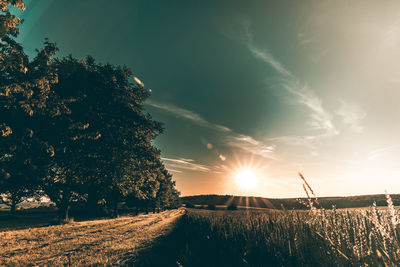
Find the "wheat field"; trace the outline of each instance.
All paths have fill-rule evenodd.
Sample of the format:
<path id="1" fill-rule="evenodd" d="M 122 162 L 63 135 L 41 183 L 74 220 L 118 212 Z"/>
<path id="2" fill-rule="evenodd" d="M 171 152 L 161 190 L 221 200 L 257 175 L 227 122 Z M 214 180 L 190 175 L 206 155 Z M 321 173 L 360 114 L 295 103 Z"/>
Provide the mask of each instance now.
<path id="1" fill-rule="evenodd" d="M 388 208 L 379 210 L 374 206 L 368 209 L 348 210 L 328 210 L 316 209 L 309 211 L 273 211 L 269 212 L 261 211 L 211 211 L 190 209 L 180 221 L 179 227 L 175 233 L 175 240 L 179 239 L 183 244 L 177 250 L 177 261 L 184 266 L 396 266 L 400 265 L 399 211 L 389 204 Z"/>

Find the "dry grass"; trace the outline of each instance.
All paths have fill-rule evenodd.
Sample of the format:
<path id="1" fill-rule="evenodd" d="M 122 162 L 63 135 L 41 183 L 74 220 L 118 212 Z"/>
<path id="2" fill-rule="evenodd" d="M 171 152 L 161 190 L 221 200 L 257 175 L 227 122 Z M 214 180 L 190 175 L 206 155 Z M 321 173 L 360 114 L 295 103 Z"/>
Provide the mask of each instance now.
<path id="1" fill-rule="evenodd" d="M 148 247 L 154 239 L 167 233 L 176 220 L 184 213 L 183 209 L 167 211 L 161 213 L 133 216 L 127 216 L 115 219 L 107 219 L 91 221 L 69 223 L 69 224 L 22 230 L 0 232 L 0 265 L 24 266 L 29 265 L 89 265 L 98 264 L 102 265 L 123 264 L 127 262 L 132 261 L 137 253 Z"/>
<path id="2" fill-rule="evenodd" d="M 400 211 L 389 208 L 378 210 L 374 207 L 368 209 L 350 210 L 332 210 L 269 212 L 240 210 L 236 211 L 211 211 L 190 209 L 180 222 L 175 239 L 183 243 L 177 250 L 177 260 L 184 266 L 400 266 L 400 230 L 399 225 Z"/>

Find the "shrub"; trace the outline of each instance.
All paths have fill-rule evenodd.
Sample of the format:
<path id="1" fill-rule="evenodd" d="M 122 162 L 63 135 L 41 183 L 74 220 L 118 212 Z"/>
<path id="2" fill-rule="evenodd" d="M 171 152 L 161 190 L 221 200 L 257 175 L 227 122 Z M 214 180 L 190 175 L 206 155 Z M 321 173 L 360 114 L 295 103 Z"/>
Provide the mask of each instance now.
<path id="1" fill-rule="evenodd" d="M 207 207 L 207 209 L 211 210 L 215 210 L 216 208 L 217 207 L 213 204 L 208 204 Z"/>
<path id="2" fill-rule="evenodd" d="M 195 206 L 194 205 L 190 203 L 186 203 L 185 206 L 187 208 L 195 208 Z"/>
<path id="3" fill-rule="evenodd" d="M 237 210 L 238 209 L 236 205 L 232 204 L 228 206 L 227 205 L 227 210 Z"/>

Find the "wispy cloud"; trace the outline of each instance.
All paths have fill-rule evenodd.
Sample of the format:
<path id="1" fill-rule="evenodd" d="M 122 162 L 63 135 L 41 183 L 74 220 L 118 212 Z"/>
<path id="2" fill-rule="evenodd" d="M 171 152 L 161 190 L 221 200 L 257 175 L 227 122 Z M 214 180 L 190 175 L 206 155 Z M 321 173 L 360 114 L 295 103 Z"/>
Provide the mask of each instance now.
<path id="1" fill-rule="evenodd" d="M 246 45 L 248 49 L 252 54 L 255 57 L 263 61 L 268 64 L 278 72 L 283 75 L 289 77 L 294 78 L 293 74 L 287 69 L 285 67 L 282 63 L 275 59 L 269 51 L 260 49 L 254 44 L 252 31 L 251 33 L 250 29 L 250 25 L 249 21 L 245 20 L 242 23 L 244 31 L 244 42 Z"/>
<path id="2" fill-rule="evenodd" d="M 386 154 L 393 152 L 399 149 L 400 147 L 399 145 L 393 145 L 389 146 L 381 148 L 371 151 L 367 154 L 367 159 L 369 160 L 373 160 L 383 156 Z"/>
<path id="3" fill-rule="evenodd" d="M 301 146 L 306 147 L 312 149 L 318 139 L 316 136 L 282 136 L 278 137 L 270 138 L 268 140 L 274 143 L 280 143 L 288 145 L 297 146 Z"/>
<path id="4" fill-rule="evenodd" d="M 347 125 L 349 125 L 351 130 L 357 133 L 362 133 L 364 132 L 364 128 L 361 123 L 367 115 L 365 111 L 358 105 L 354 103 L 344 102 L 346 101 L 340 101 L 340 107 L 336 113 L 342 118 L 342 122 Z"/>
<path id="5" fill-rule="evenodd" d="M 226 140 L 227 145 L 238 148 L 242 149 L 255 155 L 257 155 L 265 158 L 277 160 L 279 159 L 274 152 L 275 152 L 275 146 L 271 145 L 268 146 L 261 142 L 249 136 L 243 135 L 237 135 L 235 136 L 229 136 Z"/>
<path id="6" fill-rule="evenodd" d="M 400 41 L 400 20 L 396 20 L 384 31 L 382 40 L 384 45 L 394 47 L 398 47 L 398 45 Z"/>
<path id="7" fill-rule="evenodd" d="M 173 170 L 176 172 L 183 172 L 180 170 L 187 170 L 205 172 L 209 172 L 211 171 L 210 167 L 209 167 L 205 165 L 196 163 L 193 159 L 179 158 L 170 158 L 162 157 L 161 159 L 164 161 L 168 169 L 172 171 Z"/>
<path id="8" fill-rule="evenodd" d="M 300 33 L 302 32 L 298 33 L 297 38 L 298 36 L 298 44 L 299 46 L 303 46 L 313 42 L 314 41 L 313 37 L 308 35 L 304 33 Z"/>
<path id="9" fill-rule="evenodd" d="M 257 47 L 252 44 L 252 41 L 249 41 L 248 46 L 249 51 L 257 58 L 258 58 L 267 63 L 272 67 L 278 72 L 283 75 L 290 77 L 293 77 L 293 75 L 277 60 L 267 51 L 258 49 Z"/>
<path id="10" fill-rule="evenodd" d="M 152 101 L 147 101 L 146 103 L 151 106 L 168 112 L 171 114 L 181 118 L 187 119 L 200 126 L 206 127 L 220 132 L 224 133 L 224 141 L 227 146 L 234 148 L 239 148 L 256 155 L 271 159 L 275 159 L 279 158 L 274 154 L 274 147 L 270 145 L 266 145 L 262 142 L 254 139 L 253 137 L 241 134 L 235 132 L 231 129 L 225 126 L 212 123 L 208 121 L 203 118 L 198 114 L 186 109 L 181 108 L 174 105 L 168 104 Z M 224 161 L 227 158 L 223 155 L 220 159 Z"/>
<path id="11" fill-rule="evenodd" d="M 273 68 L 282 76 L 281 83 L 282 87 L 286 89 L 286 91 L 296 98 L 297 102 L 305 106 L 311 111 L 309 124 L 312 130 L 322 130 L 325 132 L 320 136 L 330 136 L 338 134 L 339 132 L 333 124 L 331 116 L 323 107 L 322 102 L 307 85 L 307 83 L 303 83 L 285 67 L 282 63 L 275 59 L 269 51 L 265 50 L 260 50 L 254 43 L 252 34 L 250 30 L 250 23 L 246 21 L 243 23 L 245 35 L 245 43 L 252 55 L 261 60 Z"/>
<path id="12" fill-rule="evenodd" d="M 186 109 L 178 107 L 174 105 L 159 102 L 151 100 L 147 100 L 146 103 L 148 105 L 168 112 L 174 115 L 174 116 L 184 118 L 192 121 L 198 125 L 216 130 L 218 130 L 224 132 L 231 132 L 232 130 L 227 127 L 209 122 L 203 118 L 198 114 Z"/>
<path id="13" fill-rule="evenodd" d="M 308 123 L 312 130 L 320 130 L 324 131 L 326 135 L 335 135 L 339 133 L 333 124 L 332 119 L 330 113 L 325 110 L 322 105 L 322 101 L 310 90 L 307 84 L 300 86 L 299 81 L 289 80 L 282 83 L 282 86 L 290 93 L 296 97 L 298 102 L 308 108 L 311 112 L 310 116 L 310 120 Z"/>

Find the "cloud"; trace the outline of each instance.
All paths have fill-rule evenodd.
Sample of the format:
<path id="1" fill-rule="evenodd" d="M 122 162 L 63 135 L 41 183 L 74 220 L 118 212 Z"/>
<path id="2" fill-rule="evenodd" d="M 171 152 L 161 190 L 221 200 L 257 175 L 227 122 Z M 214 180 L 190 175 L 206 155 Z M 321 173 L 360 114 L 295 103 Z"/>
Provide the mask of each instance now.
<path id="1" fill-rule="evenodd" d="M 372 151 L 367 154 L 367 159 L 369 160 L 373 160 L 380 157 L 384 156 L 384 155 L 395 151 L 399 149 L 399 145 L 393 145 L 389 146 L 377 149 Z"/>
<path id="2" fill-rule="evenodd" d="M 288 80 L 281 85 L 290 93 L 296 97 L 298 102 L 308 108 L 311 112 L 310 116 L 310 120 L 308 123 L 312 130 L 320 130 L 324 131 L 326 135 L 330 136 L 333 135 L 337 135 L 339 132 L 333 124 L 332 119 L 330 113 L 325 110 L 322 105 L 322 101 L 317 97 L 314 94 L 309 88 L 307 84 L 300 86 L 298 81 Z"/>
<path id="3" fill-rule="evenodd" d="M 151 106 L 168 112 L 178 117 L 187 119 L 200 126 L 206 127 L 223 133 L 225 134 L 224 138 L 227 145 L 234 148 L 239 148 L 256 155 L 271 159 L 275 159 L 279 158 L 274 154 L 274 146 L 268 146 L 250 136 L 245 135 L 236 133 L 231 129 L 225 126 L 220 125 L 212 123 L 206 120 L 199 115 L 189 110 L 185 109 L 169 104 L 162 103 L 154 101 L 148 101 L 145 103 Z M 221 161 L 223 159 L 220 157 Z"/>
<path id="4" fill-rule="evenodd" d="M 274 143 L 282 143 L 287 145 L 298 146 L 302 146 L 310 148 L 310 149 L 315 147 L 314 146 L 315 142 L 319 139 L 315 136 L 282 136 L 278 137 L 270 138 L 268 140 Z"/>
<path id="5" fill-rule="evenodd" d="M 199 164 L 195 163 L 193 159 L 179 158 L 168 158 L 162 157 L 161 159 L 164 161 L 168 169 L 172 171 L 175 169 L 176 172 L 183 172 L 180 170 L 187 170 L 205 172 L 210 172 L 211 170 L 208 166 L 201 164 Z"/>
<path id="6" fill-rule="evenodd" d="M 298 36 L 298 44 L 299 46 L 303 46 L 311 43 L 314 41 L 313 37 L 310 36 L 304 33 L 298 33 L 297 38 Z"/>
<path id="7" fill-rule="evenodd" d="M 344 102 L 346 101 L 340 101 L 340 107 L 336 113 L 342 118 L 342 122 L 347 125 L 349 125 L 351 130 L 357 133 L 362 133 L 364 132 L 364 128 L 361 124 L 367 114 L 366 113 L 360 106 L 354 103 Z"/>
<path id="8" fill-rule="evenodd" d="M 248 43 L 248 48 L 251 53 L 257 58 L 260 59 L 266 63 L 267 63 L 272 67 L 278 72 L 283 75 L 290 77 L 294 76 L 278 61 L 267 51 L 263 51 L 252 45 L 252 41 Z"/>
<path id="9" fill-rule="evenodd" d="M 151 100 L 147 100 L 146 103 L 148 105 L 168 112 L 178 117 L 184 118 L 190 120 L 198 125 L 220 131 L 225 132 L 232 132 L 232 130 L 227 127 L 216 124 L 211 123 L 206 120 L 199 115 L 189 110 L 178 107 L 174 105 L 158 102 Z"/>
<path id="10" fill-rule="evenodd" d="M 311 111 L 309 124 L 312 130 L 321 130 L 325 132 L 321 136 L 326 137 L 336 135 L 340 132 L 335 127 L 332 121 L 331 116 L 322 106 L 322 102 L 313 92 L 308 86 L 307 83 L 303 83 L 294 75 L 280 62 L 273 57 L 271 53 L 266 50 L 260 50 L 254 43 L 252 34 L 250 30 L 250 23 L 246 21 L 243 22 L 245 37 L 245 43 L 252 55 L 261 60 L 273 68 L 282 76 L 281 85 L 286 91 L 296 98 L 297 102 L 305 106 Z"/>
<path id="11" fill-rule="evenodd" d="M 277 60 L 266 50 L 261 50 L 255 45 L 254 44 L 252 31 L 251 33 L 250 28 L 250 23 L 246 20 L 245 19 L 242 23 L 244 31 L 244 42 L 246 45 L 248 49 L 252 54 L 255 57 L 263 61 L 268 64 L 278 72 L 283 75 L 289 77 L 294 78 L 294 77 L 291 72 L 284 67 L 282 63 Z"/>
<path id="12" fill-rule="evenodd" d="M 255 155 L 261 156 L 265 158 L 277 160 L 279 159 L 275 154 L 275 146 L 271 145 L 268 146 L 264 144 L 260 141 L 256 140 L 249 136 L 239 134 L 239 135 L 234 136 L 230 136 L 225 140 L 228 146 L 234 147 L 242 149 Z"/>
<path id="13" fill-rule="evenodd" d="M 400 41 L 400 20 L 397 20 L 389 26 L 386 31 L 384 31 L 382 38 L 384 46 L 385 45 L 391 47 L 395 47 L 397 48 Z"/>

